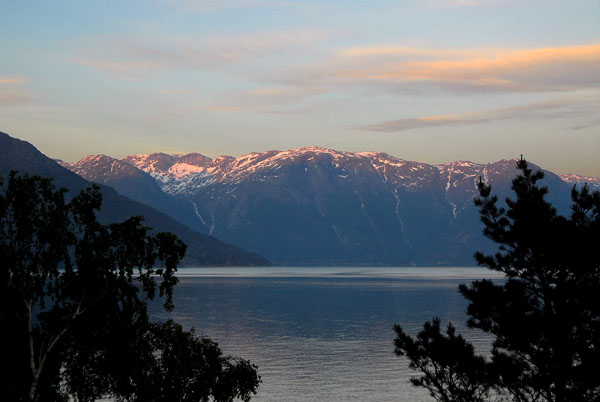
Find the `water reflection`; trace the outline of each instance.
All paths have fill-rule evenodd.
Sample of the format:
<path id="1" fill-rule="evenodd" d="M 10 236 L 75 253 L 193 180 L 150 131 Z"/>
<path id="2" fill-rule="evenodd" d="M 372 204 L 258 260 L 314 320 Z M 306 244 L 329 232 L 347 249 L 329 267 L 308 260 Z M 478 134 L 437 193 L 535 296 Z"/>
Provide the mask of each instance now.
<path id="1" fill-rule="evenodd" d="M 400 323 L 411 333 L 416 333 L 425 321 L 437 315 L 444 322 L 452 321 L 460 331 L 466 331 L 463 326 L 466 303 L 457 291 L 458 284 L 488 275 L 488 271 L 465 268 L 430 269 L 428 273 L 414 269 L 377 268 L 373 271 L 362 268 L 342 269 L 313 268 L 309 270 L 269 268 L 259 270 L 245 269 L 185 271 L 175 292 L 175 311 L 170 316 L 186 327 L 195 327 L 198 334 L 205 334 L 218 342 L 225 353 L 247 358 L 257 364 L 263 380 L 255 401 L 368 401 L 429 400 L 426 392 L 412 387 L 407 379 L 415 373 L 408 370 L 406 361 L 393 355 L 393 323 Z M 476 332 L 467 333 L 482 348 L 487 347 L 488 340 Z M 164 318 L 169 316 L 157 310 L 155 317 Z"/>

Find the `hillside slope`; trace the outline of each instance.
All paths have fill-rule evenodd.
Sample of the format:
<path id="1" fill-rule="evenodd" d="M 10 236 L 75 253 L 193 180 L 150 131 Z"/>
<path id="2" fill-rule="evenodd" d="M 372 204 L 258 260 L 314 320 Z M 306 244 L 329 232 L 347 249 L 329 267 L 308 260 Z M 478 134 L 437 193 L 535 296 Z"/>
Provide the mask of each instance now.
<path id="1" fill-rule="evenodd" d="M 103 196 L 103 206 L 97 217 L 102 223 L 120 222 L 131 216 L 144 215 L 145 224 L 157 231 L 165 231 L 172 232 L 181 238 L 189 247 L 181 266 L 232 266 L 269 265 L 268 261 L 253 253 L 247 253 L 239 248 L 222 242 L 213 237 L 201 234 L 146 205 L 134 201 L 117 193 L 113 188 L 104 185 L 100 185 Z M 44 155 L 33 146 L 27 142 L 11 137 L 7 134 L 0 132 L 0 175 L 6 177 L 11 170 L 53 178 L 56 186 L 67 188 L 73 194 L 92 184 L 88 181 L 70 171 Z"/>

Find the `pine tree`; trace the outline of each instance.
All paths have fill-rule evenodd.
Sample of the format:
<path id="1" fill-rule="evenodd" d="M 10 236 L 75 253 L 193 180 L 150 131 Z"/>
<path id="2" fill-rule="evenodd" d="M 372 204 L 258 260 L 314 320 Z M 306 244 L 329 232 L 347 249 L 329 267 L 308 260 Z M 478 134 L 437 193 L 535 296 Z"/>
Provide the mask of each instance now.
<path id="1" fill-rule="evenodd" d="M 486 279 L 460 285 L 459 291 L 469 301 L 467 326 L 489 333 L 493 338 L 491 354 L 487 356 L 476 355 L 472 346 L 449 325 L 443 335 L 437 319 L 427 323 L 415 339 L 407 335 L 400 326 L 396 325 L 395 353 L 409 357 L 411 367 L 421 371 L 424 375 L 412 379 L 413 384 L 427 388 L 437 401 L 476 401 L 489 400 L 526 401 L 592 401 L 600 399 L 600 238 L 600 192 L 591 193 L 587 186 L 572 189 L 572 212 L 569 218 L 558 215 L 556 209 L 544 199 L 549 190 L 537 183 L 543 178 L 543 172 L 530 169 L 526 161 L 522 159 L 516 164 L 521 173 L 512 181 L 516 199 L 506 198 L 507 209 L 498 206 L 498 197 L 491 195 L 491 187 L 480 181 L 479 186 L 480 197 L 475 200 L 484 226 L 484 235 L 499 245 L 496 255 L 475 254 L 478 264 L 503 273 L 507 280 L 496 283 Z"/>

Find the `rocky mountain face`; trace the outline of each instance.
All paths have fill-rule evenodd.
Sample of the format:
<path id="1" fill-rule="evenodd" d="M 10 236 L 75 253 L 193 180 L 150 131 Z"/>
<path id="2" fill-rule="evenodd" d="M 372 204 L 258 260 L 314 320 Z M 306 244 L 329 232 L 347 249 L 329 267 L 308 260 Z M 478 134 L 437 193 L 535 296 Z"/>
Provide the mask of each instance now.
<path id="1" fill-rule="evenodd" d="M 144 223 L 157 231 L 165 231 L 174 233 L 188 245 L 187 254 L 181 266 L 232 266 L 269 265 L 268 261 L 259 256 L 195 231 L 183 224 L 145 204 L 137 202 L 117 193 L 114 189 L 102 183 L 119 181 L 115 178 L 138 175 L 138 180 L 131 179 L 131 186 L 143 192 L 151 192 L 145 186 L 157 186 L 153 179 L 142 181 L 147 174 L 123 162 L 116 163 L 110 169 L 106 170 L 101 158 L 91 157 L 86 160 L 95 169 L 89 169 L 88 173 L 94 172 L 94 181 L 99 183 L 103 196 L 103 204 L 97 218 L 103 223 L 120 222 L 132 216 L 144 215 Z M 84 188 L 89 187 L 92 183 L 45 156 L 29 143 L 0 132 L 0 176 L 7 177 L 11 170 L 16 170 L 20 173 L 31 174 L 53 178 L 55 186 L 70 189 L 68 194 L 75 194 Z M 157 194 L 165 194 L 159 190 Z"/>
<path id="2" fill-rule="evenodd" d="M 117 191 L 150 205 L 158 187 L 173 202 L 183 202 L 175 209 L 187 211 L 176 219 L 188 225 L 230 243 L 265 256 L 278 265 L 474 265 L 473 254 L 476 250 L 492 250 L 492 244 L 481 235 L 482 226 L 472 200 L 476 195 L 479 178 L 490 184 L 501 199 L 510 194 L 511 181 L 517 173 L 515 160 L 504 160 L 488 164 L 480 164 L 464 161 L 435 165 L 403 160 L 384 153 L 370 152 L 343 152 L 316 147 L 254 153 L 235 158 L 226 155 L 212 159 L 200 154 L 172 155 L 161 153 L 128 156 L 119 161 L 111 158 L 98 167 L 93 157 L 88 157 L 69 168 L 89 179 L 115 186 Z M 561 213 L 569 213 L 571 183 L 582 183 L 586 178 L 560 177 L 547 171 L 544 184 L 550 187 L 549 200 L 555 204 Z M 126 186 L 116 187 L 125 177 L 129 178 Z M 167 209 L 156 208 L 175 217 Z"/>

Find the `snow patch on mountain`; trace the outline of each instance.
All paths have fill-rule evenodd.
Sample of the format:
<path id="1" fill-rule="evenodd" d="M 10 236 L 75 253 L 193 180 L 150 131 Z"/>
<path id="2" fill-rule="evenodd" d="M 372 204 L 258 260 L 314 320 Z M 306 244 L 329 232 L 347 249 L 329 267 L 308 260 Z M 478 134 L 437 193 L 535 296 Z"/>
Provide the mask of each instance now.
<path id="1" fill-rule="evenodd" d="M 563 174 L 558 176 L 564 181 L 568 183 L 576 184 L 579 186 L 583 186 L 584 184 L 588 184 L 592 190 L 600 190 L 600 178 L 595 177 L 585 176 L 574 174 Z"/>
<path id="2" fill-rule="evenodd" d="M 176 163 L 169 168 L 167 172 L 172 177 L 177 179 L 185 177 L 190 175 L 205 172 L 206 168 L 198 166 L 187 164 L 189 163 Z"/>
<path id="3" fill-rule="evenodd" d="M 215 183 L 235 185 L 249 179 L 263 182 L 281 177 L 279 171 L 285 166 L 292 164 L 302 165 L 305 172 L 310 172 L 312 168 L 322 168 L 327 160 L 337 172 L 336 178 L 349 180 L 361 171 L 374 170 L 390 189 L 403 188 L 407 191 L 415 191 L 425 188 L 441 186 L 446 193 L 446 198 L 457 215 L 477 196 L 477 186 L 480 177 L 485 182 L 493 181 L 495 177 L 513 173 L 517 159 L 499 161 L 494 163 L 484 164 L 461 160 L 448 163 L 433 165 L 401 159 L 382 152 L 367 151 L 355 152 L 348 152 L 313 146 L 309 146 L 282 151 L 276 150 L 249 153 L 236 158 L 229 156 L 222 156 L 212 159 L 201 154 L 193 153 L 183 155 L 158 153 L 127 156 L 122 160 L 152 175 L 159 184 L 162 190 L 170 194 L 193 194 Z M 564 181 L 575 183 L 587 182 L 600 189 L 600 179 L 574 175 L 561 175 Z"/>

